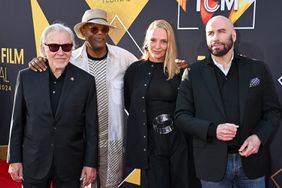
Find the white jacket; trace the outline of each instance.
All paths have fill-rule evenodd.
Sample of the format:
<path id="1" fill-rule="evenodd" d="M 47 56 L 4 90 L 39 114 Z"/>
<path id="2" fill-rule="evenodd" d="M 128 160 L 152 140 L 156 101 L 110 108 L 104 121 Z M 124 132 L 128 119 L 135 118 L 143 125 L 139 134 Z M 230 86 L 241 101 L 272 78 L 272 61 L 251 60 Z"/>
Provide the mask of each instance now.
<path id="1" fill-rule="evenodd" d="M 108 118 L 109 126 L 109 131 L 108 135 L 110 140 L 114 140 L 118 139 L 123 138 L 124 114 L 124 109 L 123 86 L 123 78 L 126 70 L 129 66 L 133 62 L 137 61 L 137 58 L 131 53 L 126 50 L 119 47 L 107 44 L 108 49 L 106 77 L 107 83 L 109 111 L 109 120 Z M 71 60 L 71 63 L 89 73 L 88 57 L 87 56 L 85 42 L 84 45 L 77 49 L 73 51 Z"/>
<path id="2" fill-rule="evenodd" d="M 134 62 L 138 59 L 131 53 L 126 50 L 119 47 L 107 44 L 108 49 L 108 53 L 106 61 L 107 65 L 106 70 L 106 85 L 108 93 L 108 106 L 109 110 L 108 119 L 108 148 L 114 148 L 114 155 L 123 155 L 124 133 L 125 122 L 126 118 L 126 114 L 124 110 L 123 82 L 124 74 L 129 65 Z M 72 56 L 70 62 L 76 66 L 84 70 L 89 73 L 89 69 L 88 58 L 86 51 L 86 47 L 85 43 L 81 47 L 73 51 Z M 109 165 L 108 168 L 108 175 L 114 173 L 116 177 L 114 181 L 119 182 L 122 177 L 122 161 L 120 161 L 120 168 L 118 172 L 114 172 Z M 108 151 L 108 162 L 109 164 L 114 157 L 112 152 Z"/>

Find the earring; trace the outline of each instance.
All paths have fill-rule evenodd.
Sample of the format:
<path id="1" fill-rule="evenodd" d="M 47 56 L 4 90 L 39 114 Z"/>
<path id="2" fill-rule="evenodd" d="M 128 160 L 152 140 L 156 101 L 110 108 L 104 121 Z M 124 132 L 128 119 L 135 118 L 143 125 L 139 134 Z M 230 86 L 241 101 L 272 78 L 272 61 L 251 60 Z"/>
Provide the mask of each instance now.
<path id="1" fill-rule="evenodd" d="M 148 51 L 148 47 L 149 46 L 145 45 L 144 50 L 147 51 Z"/>

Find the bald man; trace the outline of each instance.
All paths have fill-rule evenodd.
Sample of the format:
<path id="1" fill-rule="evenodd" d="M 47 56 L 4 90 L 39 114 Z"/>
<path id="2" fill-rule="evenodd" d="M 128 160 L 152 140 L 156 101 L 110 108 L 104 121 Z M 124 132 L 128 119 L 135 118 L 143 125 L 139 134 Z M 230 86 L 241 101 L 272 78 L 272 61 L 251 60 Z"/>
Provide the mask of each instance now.
<path id="1" fill-rule="evenodd" d="M 274 129 L 279 123 L 281 115 L 281 109 L 271 76 L 263 62 L 257 61 L 237 54 L 234 50 L 234 44 L 236 40 L 236 32 L 231 21 L 227 18 L 222 16 L 215 16 L 209 20 L 206 26 L 206 37 L 207 45 L 211 54 L 204 60 L 195 63 L 190 66 L 190 70 L 188 74 L 188 79 L 183 81 L 179 89 L 175 117 L 176 115 L 176 124 L 185 134 L 189 134 L 193 136 L 193 146 L 196 175 L 200 179 L 203 188 L 210 188 L 252 187 L 261 188 L 265 187 L 265 172 L 268 167 L 268 142 Z"/>

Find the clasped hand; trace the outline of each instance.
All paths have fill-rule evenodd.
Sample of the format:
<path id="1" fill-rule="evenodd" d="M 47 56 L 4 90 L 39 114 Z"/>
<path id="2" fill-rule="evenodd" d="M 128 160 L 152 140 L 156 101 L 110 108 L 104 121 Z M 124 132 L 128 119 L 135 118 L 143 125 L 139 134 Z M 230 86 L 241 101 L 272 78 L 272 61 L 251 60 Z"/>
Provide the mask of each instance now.
<path id="1" fill-rule="evenodd" d="M 247 157 L 253 154 L 256 154 L 259 150 L 259 148 L 261 144 L 261 142 L 258 136 L 254 134 L 252 135 L 251 135 L 246 139 L 242 145 L 239 150 L 239 154 L 244 157 Z M 230 123 L 222 123 L 224 124 L 220 124 L 217 126 L 216 135 L 217 139 L 223 141 L 230 141 L 234 139 L 237 133 L 237 129 L 240 127 L 238 125 Z"/>

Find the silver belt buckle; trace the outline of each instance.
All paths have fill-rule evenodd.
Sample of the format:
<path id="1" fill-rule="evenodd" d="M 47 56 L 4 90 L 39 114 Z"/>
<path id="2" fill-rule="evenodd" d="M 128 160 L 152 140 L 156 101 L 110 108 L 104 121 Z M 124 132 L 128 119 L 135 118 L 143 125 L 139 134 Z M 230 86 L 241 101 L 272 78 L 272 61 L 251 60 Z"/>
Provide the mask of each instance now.
<path id="1" fill-rule="evenodd" d="M 170 114 L 161 114 L 157 116 L 156 116 L 153 121 L 153 127 L 156 132 L 160 134 L 167 134 L 171 132 L 174 128 L 173 124 L 173 120 Z"/>

